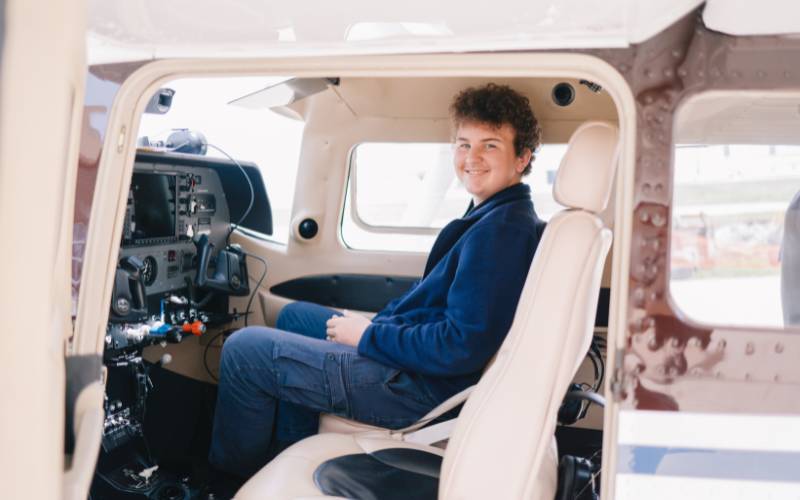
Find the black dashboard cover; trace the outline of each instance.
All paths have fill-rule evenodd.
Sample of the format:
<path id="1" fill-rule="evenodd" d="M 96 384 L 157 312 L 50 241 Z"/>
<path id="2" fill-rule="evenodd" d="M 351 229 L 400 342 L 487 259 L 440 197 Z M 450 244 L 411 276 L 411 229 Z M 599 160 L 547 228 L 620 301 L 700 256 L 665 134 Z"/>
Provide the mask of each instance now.
<path id="1" fill-rule="evenodd" d="M 341 456 L 322 463 L 315 471 L 314 478 L 316 484 L 324 494 L 362 500 L 405 500 L 411 498 L 422 500 L 437 498 L 439 478 L 442 461 L 441 456 L 420 450 L 403 448 L 383 449 L 370 454 L 357 454 Z"/>

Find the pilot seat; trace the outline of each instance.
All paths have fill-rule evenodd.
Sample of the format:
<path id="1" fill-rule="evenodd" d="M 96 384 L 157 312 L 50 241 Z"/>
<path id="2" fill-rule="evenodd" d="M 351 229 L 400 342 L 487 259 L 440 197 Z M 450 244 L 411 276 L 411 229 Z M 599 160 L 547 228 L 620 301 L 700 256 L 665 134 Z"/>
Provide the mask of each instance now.
<path id="1" fill-rule="evenodd" d="M 542 236 L 518 304 L 513 324 L 497 355 L 476 386 L 454 396 L 409 428 L 398 430 L 379 429 L 325 414 L 321 420 L 320 432 L 289 447 L 247 481 L 235 496 L 239 499 L 357 498 L 362 499 L 552 499 L 556 497 L 558 460 L 554 437 L 558 408 L 591 342 L 603 266 L 613 237 L 599 216 L 606 208 L 610 195 L 619 148 L 618 131 L 612 124 L 594 121 L 584 123 L 573 133 L 553 186 L 555 200 L 566 208 L 551 218 Z M 427 426 L 430 422 L 467 399 L 457 420 Z M 433 445 L 449 437 L 445 449 Z"/>

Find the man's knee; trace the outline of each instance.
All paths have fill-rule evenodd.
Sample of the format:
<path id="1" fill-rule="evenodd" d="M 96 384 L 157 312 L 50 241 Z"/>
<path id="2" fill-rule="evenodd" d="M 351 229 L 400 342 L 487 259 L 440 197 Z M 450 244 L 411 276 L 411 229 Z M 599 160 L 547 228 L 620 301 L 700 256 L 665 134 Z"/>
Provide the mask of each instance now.
<path id="1" fill-rule="evenodd" d="M 274 341 L 272 337 L 274 330 L 265 327 L 251 326 L 236 331 L 224 341 L 219 368 L 223 372 L 230 368 L 251 365 L 262 365 L 268 362 Z"/>
<path id="2" fill-rule="evenodd" d="M 293 302 L 286 305 L 281 309 L 276 321 L 276 328 L 280 330 L 293 331 L 298 320 L 304 313 L 304 307 L 305 303 L 300 301 L 296 302 Z"/>

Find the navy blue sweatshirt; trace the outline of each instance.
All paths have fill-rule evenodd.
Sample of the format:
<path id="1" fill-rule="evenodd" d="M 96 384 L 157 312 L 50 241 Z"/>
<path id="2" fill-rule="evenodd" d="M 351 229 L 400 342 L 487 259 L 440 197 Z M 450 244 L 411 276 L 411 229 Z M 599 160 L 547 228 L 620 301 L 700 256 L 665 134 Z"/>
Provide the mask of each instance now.
<path id="1" fill-rule="evenodd" d="M 534 212 L 529 186 L 520 183 L 500 191 L 442 229 L 430 252 L 423 277 L 408 292 L 391 302 L 375 316 L 359 342 L 358 350 L 360 354 L 384 364 L 419 376 L 437 399 L 443 399 L 477 382 L 484 367 L 499 348 L 510 328 L 525 280 L 544 225 Z"/>

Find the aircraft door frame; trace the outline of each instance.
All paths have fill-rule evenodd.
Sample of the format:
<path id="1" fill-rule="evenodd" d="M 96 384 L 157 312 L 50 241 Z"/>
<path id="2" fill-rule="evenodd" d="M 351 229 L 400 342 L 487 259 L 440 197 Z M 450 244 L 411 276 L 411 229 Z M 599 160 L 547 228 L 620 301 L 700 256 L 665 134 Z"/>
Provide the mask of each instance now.
<path id="1" fill-rule="evenodd" d="M 81 421 L 75 428 L 79 445 L 65 456 L 65 402 L 65 388 L 70 374 L 65 375 L 65 352 L 72 330 L 69 287 L 72 217 L 80 124 L 80 110 L 84 96 L 86 1 L 56 2 L 45 0 L 8 0 L 0 2 L 2 45 L 0 67 L 0 231 L 6 236 L 0 254 L 4 267 L 4 278 L 0 283 L 3 348 L 0 352 L 0 385 L 4 400 L 0 429 L 0 441 L 7 452 L 0 459 L 4 495 L 10 498 L 86 498 L 94 464 L 92 438 L 100 436 L 102 422 Z M 100 409 L 102 393 L 90 390 L 81 394 L 77 420 Z M 92 377 L 99 380 L 99 371 Z"/>
<path id="2" fill-rule="evenodd" d="M 636 157 L 632 212 L 616 214 L 630 229 L 626 250 L 615 253 L 615 265 L 624 272 L 612 293 L 612 320 L 620 325 L 609 340 L 609 364 L 614 374 L 607 380 L 606 393 L 611 397 L 605 416 L 602 481 L 604 498 L 669 498 L 690 492 L 704 498 L 773 494 L 779 496 L 798 484 L 788 476 L 780 476 L 775 468 L 762 477 L 755 477 L 751 471 L 767 467 L 768 460 L 800 454 L 796 433 L 788 432 L 800 419 L 796 385 L 800 377 L 800 367 L 764 378 L 751 368 L 769 366 L 771 356 L 800 348 L 800 337 L 790 331 L 762 328 L 721 328 L 690 322 L 676 307 L 669 294 L 673 167 L 673 127 L 675 112 L 689 97 L 711 90 L 800 90 L 800 77 L 795 70 L 800 62 L 800 43 L 797 39 L 767 36 L 733 37 L 706 29 L 699 15 L 689 15 L 653 38 L 628 49 L 591 51 L 619 69 L 630 85 L 637 105 Z M 702 369 L 678 371 L 657 385 L 648 374 L 667 369 L 662 354 L 670 350 L 692 349 L 709 361 Z M 728 368 L 724 374 L 714 367 L 724 359 Z M 677 462 L 692 463 L 691 468 L 672 467 Z M 770 436 L 764 429 L 774 429 L 781 437 Z M 760 467 L 743 466 L 761 460 Z"/>
<path id="3" fill-rule="evenodd" d="M 76 275 L 80 282 L 74 343 L 77 352 L 100 356 L 103 350 L 114 269 L 122 231 L 122 222 L 136 148 L 135 139 L 139 118 L 150 95 L 163 83 L 182 76 L 223 74 L 289 74 L 301 77 L 335 74 L 344 77 L 411 75 L 466 77 L 480 75 L 492 76 L 585 78 L 602 83 L 616 104 L 624 150 L 620 162 L 615 235 L 617 244 L 627 240 L 622 213 L 630 209 L 630 203 L 623 200 L 631 189 L 630 171 L 634 161 L 635 105 L 628 86 L 618 71 L 595 55 L 557 53 L 505 54 L 500 60 L 494 54 L 458 54 L 403 56 L 381 56 L 237 61 L 170 60 L 103 65 L 89 68 L 81 161 L 82 176 L 78 180 L 78 206 L 76 210 L 76 223 L 85 222 L 85 246 L 79 254 L 84 269 Z M 258 302 L 267 303 L 267 317 L 289 300 L 268 293 L 271 286 L 290 279 L 328 273 L 374 274 L 374 269 L 390 269 L 399 276 L 413 276 L 421 272 L 426 255 L 419 253 L 356 251 L 342 245 L 340 239 L 340 219 L 344 205 L 347 169 L 344 164 L 334 171 L 330 163 L 345 158 L 355 142 L 332 145 L 327 143 L 322 130 L 311 152 L 322 157 L 301 159 L 328 169 L 309 173 L 304 194 L 309 204 L 296 197 L 292 217 L 293 227 L 306 216 L 322 216 L 329 219 L 320 228 L 320 235 L 329 234 L 322 252 L 313 243 L 292 240 L 287 247 L 236 233 L 232 238 L 247 251 L 266 258 L 270 269 Z M 609 332 L 621 329 L 614 326 L 625 314 L 612 312 Z M 231 301 L 231 306 L 243 311 L 247 297 Z M 257 280 L 261 270 L 257 263 L 251 267 L 251 279 Z M 614 274 L 619 276 L 623 257 L 615 257 Z M 292 268 L 281 266 L 290 260 L 303 264 Z M 616 293 L 622 298 L 626 295 L 624 286 L 619 286 Z M 345 152 L 344 156 L 329 153 L 334 148 Z"/>

